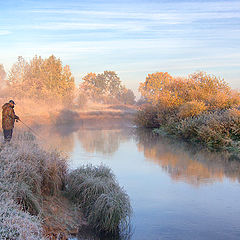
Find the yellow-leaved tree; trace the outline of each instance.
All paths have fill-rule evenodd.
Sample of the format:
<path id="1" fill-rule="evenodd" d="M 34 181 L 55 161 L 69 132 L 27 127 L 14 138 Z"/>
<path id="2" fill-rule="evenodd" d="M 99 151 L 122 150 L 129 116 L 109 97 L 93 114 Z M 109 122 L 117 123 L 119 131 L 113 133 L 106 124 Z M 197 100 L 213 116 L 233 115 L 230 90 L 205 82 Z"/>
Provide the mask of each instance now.
<path id="1" fill-rule="evenodd" d="M 21 57 L 19 57 L 17 63 L 13 65 L 10 71 L 8 78 L 8 86 L 13 96 L 17 96 L 19 98 L 26 97 L 44 100 L 56 100 L 66 104 L 70 103 L 73 100 L 75 87 L 74 78 L 68 65 L 63 66 L 61 60 L 53 55 L 48 58 L 44 59 L 40 57 L 36 56 L 28 62 Z"/>
<path id="2" fill-rule="evenodd" d="M 144 98 L 145 98 L 150 102 L 155 105 L 157 105 L 162 108 L 173 108 L 177 107 L 183 103 L 186 96 L 185 90 L 183 85 L 185 83 L 183 79 L 179 78 L 174 78 L 166 72 L 156 72 L 158 73 L 148 74 L 148 75 L 145 82 L 140 84 L 139 90 Z"/>
<path id="3" fill-rule="evenodd" d="M 156 72 L 158 73 L 148 74 L 144 83 L 140 83 L 139 91 L 141 92 L 142 96 L 154 105 L 161 109 L 177 109 L 184 104 L 184 107 L 181 107 L 181 111 L 191 109 L 192 113 L 186 113 L 182 115 L 192 115 L 195 110 L 195 116 L 198 111 L 195 109 L 200 109 L 199 113 L 206 110 L 223 109 L 227 109 L 239 105 L 240 97 L 238 92 L 232 90 L 223 79 L 217 78 L 216 76 L 208 74 L 204 72 L 199 72 L 189 75 L 188 78 L 173 77 L 166 72 Z"/>
<path id="4" fill-rule="evenodd" d="M 92 73 L 92 72 L 83 77 L 83 81 L 80 85 L 80 90 L 86 94 L 91 100 L 95 101 L 99 101 L 105 103 L 111 103 L 111 104 L 115 103 L 134 104 L 135 102 L 135 97 L 133 92 L 129 89 L 122 85 L 121 81 L 117 74 L 113 71 L 104 71 L 103 73 L 99 74 Z"/>

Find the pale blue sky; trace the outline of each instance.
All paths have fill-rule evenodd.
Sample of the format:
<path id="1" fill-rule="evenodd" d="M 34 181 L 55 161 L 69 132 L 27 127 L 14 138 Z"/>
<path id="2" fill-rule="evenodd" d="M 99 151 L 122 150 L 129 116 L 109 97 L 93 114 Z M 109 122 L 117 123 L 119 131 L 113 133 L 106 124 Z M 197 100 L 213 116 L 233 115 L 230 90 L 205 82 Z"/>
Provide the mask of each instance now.
<path id="1" fill-rule="evenodd" d="M 217 0 L 209 1 L 205 0 L 193 1 L 174 0 L 170 1 L 156 0 L 111 1 L 107 0 L 102 1 L 52 0 L 0 0 L 0 63 L 4 64 L 5 69 L 9 70 L 12 65 L 20 55 L 29 60 L 36 54 L 46 58 L 52 54 L 62 59 L 63 64 L 69 64 L 75 77 L 77 83 L 82 79 L 80 78 L 89 72 L 102 72 L 106 70 L 115 70 L 125 85 L 137 92 L 139 82 L 143 82 L 148 73 L 159 71 L 166 71 L 175 76 L 183 76 L 201 70 L 223 77 L 234 88 L 240 88 L 240 1 L 233 0 L 225 1 Z"/>

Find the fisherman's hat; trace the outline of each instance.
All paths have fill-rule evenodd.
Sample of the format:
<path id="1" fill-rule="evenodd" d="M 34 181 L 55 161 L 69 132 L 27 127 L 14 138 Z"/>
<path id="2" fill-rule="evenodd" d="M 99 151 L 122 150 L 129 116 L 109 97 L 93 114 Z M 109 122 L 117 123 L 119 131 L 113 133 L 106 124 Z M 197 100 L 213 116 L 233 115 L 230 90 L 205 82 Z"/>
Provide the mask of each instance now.
<path id="1" fill-rule="evenodd" d="M 14 101 L 12 100 L 10 100 L 9 103 L 11 103 L 15 105 L 16 105 Z"/>

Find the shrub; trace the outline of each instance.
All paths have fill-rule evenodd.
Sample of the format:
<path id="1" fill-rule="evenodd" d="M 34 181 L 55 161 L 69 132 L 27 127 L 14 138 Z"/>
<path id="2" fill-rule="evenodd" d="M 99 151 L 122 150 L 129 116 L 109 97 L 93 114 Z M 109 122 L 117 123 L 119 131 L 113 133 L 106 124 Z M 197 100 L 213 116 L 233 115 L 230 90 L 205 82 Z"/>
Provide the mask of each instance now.
<path id="1" fill-rule="evenodd" d="M 201 101 L 194 100 L 189 102 L 188 102 L 180 106 L 178 112 L 179 110 L 178 114 L 180 118 L 184 118 L 197 116 L 201 114 L 202 113 L 207 110 L 207 108 L 205 104 Z"/>
<path id="2" fill-rule="evenodd" d="M 95 167 L 91 165 L 87 165 L 79 168 L 70 173 L 67 179 L 67 193 L 71 200 L 78 204 L 80 208 L 82 208 L 87 218 L 89 223 L 95 230 L 110 233 L 118 233 L 119 230 L 125 229 L 129 222 L 129 218 L 131 214 L 131 210 L 129 198 L 128 196 L 122 188 L 120 188 L 113 174 L 110 169 L 104 166 Z"/>
<path id="3" fill-rule="evenodd" d="M 135 123 L 139 126 L 147 127 L 148 128 L 152 128 L 159 127 L 158 119 L 158 115 L 157 108 L 155 106 L 147 105 L 148 106 L 144 106 L 141 110 L 138 111 L 135 119 Z"/>
<path id="4" fill-rule="evenodd" d="M 190 117 L 182 120 L 177 123 L 176 127 L 178 135 L 188 140 L 197 141 L 202 143 L 206 145 L 212 149 L 224 149 L 228 148 L 233 145 L 235 140 L 239 141 L 240 137 L 240 117 L 239 110 L 232 109 L 230 110 L 225 110 L 212 112 L 203 114 L 196 117 Z"/>
<path id="5" fill-rule="evenodd" d="M 135 123 L 139 126 L 154 128 L 160 128 L 160 130 L 154 132 L 167 132 L 181 137 L 187 140 L 203 143 L 210 148 L 227 149 L 238 146 L 238 142 L 240 139 L 240 134 L 239 113 L 237 109 L 240 103 L 240 93 L 231 89 L 224 80 L 213 75 L 208 74 L 204 72 L 199 72 L 189 75 L 188 78 L 173 78 L 167 73 L 160 72 L 148 75 L 145 82 L 140 84 L 139 89 L 142 95 L 152 105 L 146 105 L 138 112 Z"/>

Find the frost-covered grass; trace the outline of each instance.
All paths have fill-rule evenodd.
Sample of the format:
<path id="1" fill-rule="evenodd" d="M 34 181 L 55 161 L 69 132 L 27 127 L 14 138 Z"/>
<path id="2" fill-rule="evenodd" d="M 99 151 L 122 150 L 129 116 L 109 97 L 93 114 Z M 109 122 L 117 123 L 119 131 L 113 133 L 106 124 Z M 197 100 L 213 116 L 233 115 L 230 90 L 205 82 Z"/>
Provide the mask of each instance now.
<path id="1" fill-rule="evenodd" d="M 40 219 L 42 208 L 42 200 L 44 195 L 52 195 L 57 194 L 64 184 L 64 179 L 66 172 L 66 162 L 57 151 L 46 151 L 39 147 L 33 137 L 31 138 L 26 134 L 17 137 L 9 144 L 2 145 L 0 149 L 0 204 L 0 225 L 0 239 L 42 239 L 42 229 Z"/>
<path id="2" fill-rule="evenodd" d="M 71 204 L 77 204 L 84 212 L 91 227 L 100 232 L 119 234 L 128 228 L 129 220 L 131 209 L 129 198 L 125 191 L 119 186 L 114 175 L 110 169 L 104 166 L 95 167 L 91 165 L 84 166 L 68 174 L 66 158 L 61 155 L 58 151 L 47 151 L 40 147 L 34 137 L 29 132 L 16 137 L 10 144 L 1 144 L 0 150 L 0 239 L 44 239 L 42 228 L 44 223 L 46 223 L 43 219 L 48 217 L 44 205 L 45 200 L 50 197 L 56 198 L 60 197 L 64 197 L 65 189 L 72 202 Z"/>
<path id="3" fill-rule="evenodd" d="M 212 150 L 226 150 L 235 154 L 240 154 L 240 147 L 239 143 L 240 137 L 240 111 L 237 109 L 230 109 L 228 110 L 224 110 L 206 113 L 195 117 L 190 117 L 183 119 L 173 121 L 169 120 L 168 124 L 164 124 L 159 128 L 154 130 L 155 133 L 162 135 L 161 131 L 164 131 L 172 135 L 176 135 L 182 139 L 195 143 L 200 143 L 208 148 Z"/>
<path id="4" fill-rule="evenodd" d="M 4 187 L 0 191 L 9 191 L 10 188 L 13 194 L 13 198 L 23 206 L 27 210 L 33 214 L 39 214 L 41 210 L 41 199 L 43 194 L 48 194 L 52 195 L 57 193 L 62 188 L 67 167 L 65 159 L 61 157 L 57 151 L 46 151 L 39 147 L 35 141 L 16 140 L 2 147 L 0 154 L 1 165 L 0 166 L 0 181 Z"/>
<path id="5" fill-rule="evenodd" d="M 124 189 L 120 187 L 116 180 L 114 175 L 110 169 L 106 166 L 102 166 L 96 167 L 91 165 L 87 165 L 79 168 L 75 170 L 68 175 L 67 182 L 67 192 L 69 197 L 82 208 L 84 212 L 89 224 L 96 230 L 100 232 L 112 233 L 116 234 L 128 228 L 131 212 L 130 200 Z"/>
<path id="6" fill-rule="evenodd" d="M 39 218 L 35 216 L 31 216 L 28 212 L 23 211 L 20 206 L 15 203 L 12 199 L 10 199 L 5 195 L 0 196 L 0 238 L 3 239 L 16 239 L 37 240 L 44 239 L 43 237 L 42 230 L 41 221 Z"/>

